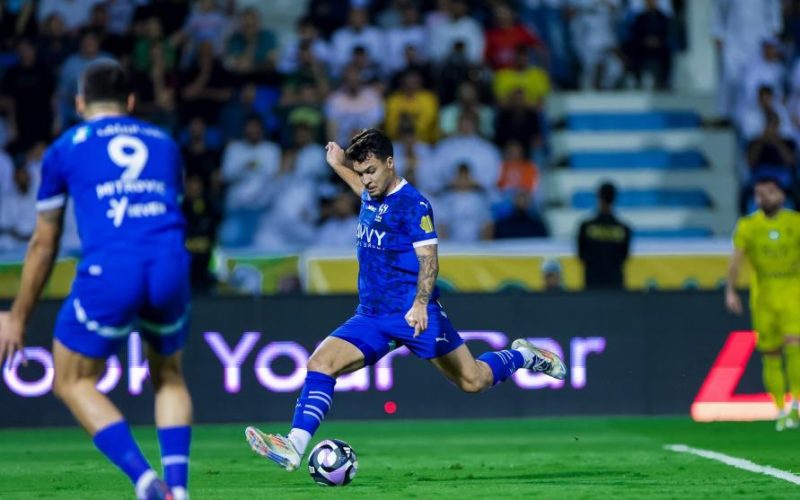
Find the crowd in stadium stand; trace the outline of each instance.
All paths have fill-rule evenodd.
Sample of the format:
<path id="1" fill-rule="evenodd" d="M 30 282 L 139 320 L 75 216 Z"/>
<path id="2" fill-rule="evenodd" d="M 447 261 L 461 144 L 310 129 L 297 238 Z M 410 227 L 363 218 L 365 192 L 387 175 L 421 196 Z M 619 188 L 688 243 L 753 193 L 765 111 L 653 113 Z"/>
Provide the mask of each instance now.
<path id="1" fill-rule="evenodd" d="M 351 245 L 359 201 L 343 189 L 325 164 L 324 143 L 331 139 L 345 146 L 355 130 L 380 126 L 394 139 L 397 170 L 434 201 L 440 237 L 463 244 L 491 238 L 541 237 L 549 234 L 541 218 L 540 171 L 551 163 L 547 144 L 548 126 L 542 106 L 552 88 L 668 88 L 672 54 L 682 39 L 673 18 L 685 12 L 682 0 L 519 0 L 511 1 L 425 0 L 311 0 L 290 36 L 279 36 L 264 28 L 261 20 L 270 13 L 270 3 L 250 0 L 39 0 L 4 1 L 0 21 L 0 71 L 2 96 L 0 142 L 7 153 L 0 154 L 0 248 L 23 247 L 35 221 L 33 207 L 42 151 L 52 138 L 78 121 L 73 105 L 78 76 L 89 62 L 106 55 L 118 58 L 131 72 L 138 100 L 136 114 L 169 130 L 182 145 L 186 169 L 186 210 L 190 250 L 201 256 L 216 244 L 274 251 L 298 250 L 311 245 Z"/>
<path id="2" fill-rule="evenodd" d="M 787 190 L 795 207 L 800 207 L 800 192 L 797 175 L 798 155 L 797 145 L 800 132 L 800 36 L 800 2 L 794 1 L 766 0 L 762 2 L 727 2 L 717 0 L 712 11 L 712 32 L 721 56 L 721 77 L 718 95 L 720 114 L 735 126 L 741 150 L 740 175 L 743 187 L 740 199 L 740 212 L 744 214 L 754 210 L 753 182 L 764 175 L 778 180 Z"/>

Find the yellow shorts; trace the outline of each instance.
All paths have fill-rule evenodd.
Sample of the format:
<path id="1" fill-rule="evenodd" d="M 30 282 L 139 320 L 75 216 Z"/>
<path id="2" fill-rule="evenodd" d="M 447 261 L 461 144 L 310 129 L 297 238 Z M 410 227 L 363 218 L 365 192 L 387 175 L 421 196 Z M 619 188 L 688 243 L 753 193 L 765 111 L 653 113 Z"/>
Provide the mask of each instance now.
<path id="1" fill-rule="evenodd" d="M 800 303 L 789 305 L 782 305 L 778 307 L 767 306 L 762 304 L 752 308 L 752 317 L 753 327 L 757 334 L 757 346 L 760 351 L 773 351 L 783 347 L 785 335 L 800 335 Z"/>

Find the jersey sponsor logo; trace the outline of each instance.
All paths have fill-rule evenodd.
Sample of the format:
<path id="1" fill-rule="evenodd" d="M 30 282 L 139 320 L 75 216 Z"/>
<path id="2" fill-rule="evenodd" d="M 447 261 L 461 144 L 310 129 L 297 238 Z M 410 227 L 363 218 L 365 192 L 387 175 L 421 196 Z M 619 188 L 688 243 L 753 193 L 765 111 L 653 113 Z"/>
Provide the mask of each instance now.
<path id="1" fill-rule="evenodd" d="M 381 222 L 383 218 L 383 217 L 387 212 L 389 207 L 386 203 L 382 203 L 384 204 L 381 204 L 377 211 L 377 216 L 376 214 L 375 221 L 377 222 Z"/>
<path id="2" fill-rule="evenodd" d="M 778 240 L 780 237 L 780 232 L 776 230 L 771 230 L 773 231 L 770 231 L 768 236 L 770 240 Z"/>
<path id="3" fill-rule="evenodd" d="M 420 220 L 420 228 L 426 233 L 433 233 L 434 229 L 433 223 L 431 217 L 428 215 L 423 215 Z"/>
<path id="4" fill-rule="evenodd" d="M 87 126 L 82 126 L 76 130 L 73 136 L 72 141 L 73 144 L 79 144 L 85 141 L 88 137 L 91 129 Z"/>
<path id="5" fill-rule="evenodd" d="M 106 213 L 106 216 L 113 221 L 114 227 L 120 227 L 126 216 L 130 218 L 139 218 L 159 216 L 167 213 L 167 207 L 163 202 L 154 201 L 143 203 L 130 203 L 128 197 L 124 197 L 120 199 L 109 199 L 109 208 Z"/>
<path id="6" fill-rule="evenodd" d="M 375 229 L 369 228 L 369 226 L 359 223 L 357 227 L 357 235 L 359 246 L 370 248 L 382 249 L 382 240 L 386 235 L 386 231 L 379 231 Z"/>

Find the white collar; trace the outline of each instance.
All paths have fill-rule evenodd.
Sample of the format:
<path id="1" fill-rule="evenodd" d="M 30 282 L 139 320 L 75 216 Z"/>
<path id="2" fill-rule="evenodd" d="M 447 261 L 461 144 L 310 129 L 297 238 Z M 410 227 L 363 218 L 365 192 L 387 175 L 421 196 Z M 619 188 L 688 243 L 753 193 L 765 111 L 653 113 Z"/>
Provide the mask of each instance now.
<path id="1" fill-rule="evenodd" d="M 394 194 L 400 190 L 407 184 L 408 184 L 406 180 L 402 177 L 401 179 L 397 186 L 394 188 L 386 195 L 387 197 L 393 194 Z"/>
<path id="2" fill-rule="evenodd" d="M 402 189 L 408 182 L 403 178 L 401 178 L 400 183 L 384 196 L 383 199 L 384 199 L 391 195 L 396 193 Z M 365 190 L 366 197 L 367 201 L 375 201 L 367 191 Z"/>

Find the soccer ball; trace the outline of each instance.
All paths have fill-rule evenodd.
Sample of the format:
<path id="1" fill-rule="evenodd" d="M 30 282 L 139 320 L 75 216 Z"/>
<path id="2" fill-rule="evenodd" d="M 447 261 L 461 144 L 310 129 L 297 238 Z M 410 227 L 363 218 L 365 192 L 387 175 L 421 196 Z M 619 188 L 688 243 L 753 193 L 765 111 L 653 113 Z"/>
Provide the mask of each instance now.
<path id="1" fill-rule="evenodd" d="M 356 454 L 350 445 L 340 440 L 330 439 L 318 443 L 309 454 L 308 463 L 309 472 L 313 480 L 320 486 L 342 486 L 350 483 L 356 474 L 358 466 Z"/>

